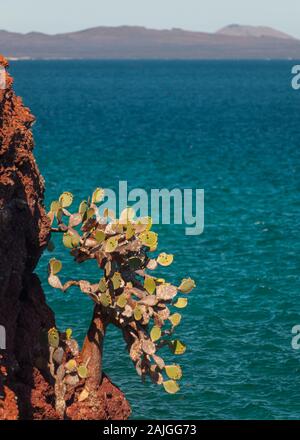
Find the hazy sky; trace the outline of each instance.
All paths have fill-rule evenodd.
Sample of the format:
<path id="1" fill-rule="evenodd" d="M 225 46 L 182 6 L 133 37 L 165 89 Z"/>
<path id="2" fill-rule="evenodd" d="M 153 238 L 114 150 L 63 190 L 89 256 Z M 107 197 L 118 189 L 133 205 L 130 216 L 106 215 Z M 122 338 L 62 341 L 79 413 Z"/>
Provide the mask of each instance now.
<path id="1" fill-rule="evenodd" d="M 271 26 L 300 38 L 300 0 L 82 0 L 0 0 L 0 29 L 20 32 L 39 31 L 50 33 L 56 33 L 77 30 L 102 25 L 112 26 L 121 25 L 140 25 L 155 28 L 167 28 L 178 27 L 190 30 L 198 30 L 212 32 L 228 24 L 234 23 Z"/>

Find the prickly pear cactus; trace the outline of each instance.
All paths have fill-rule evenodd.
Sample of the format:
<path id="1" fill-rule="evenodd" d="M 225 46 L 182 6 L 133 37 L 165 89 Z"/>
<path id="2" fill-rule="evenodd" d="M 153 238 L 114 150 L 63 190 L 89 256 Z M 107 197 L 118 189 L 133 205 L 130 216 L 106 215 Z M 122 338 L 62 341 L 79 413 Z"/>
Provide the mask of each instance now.
<path id="1" fill-rule="evenodd" d="M 180 365 L 166 365 L 164 360 L 157 354 L 161 348 L 167 346 L 174 355 L 181 355 L 187 350 L 183 342 L 173 337 L 174 330 L 181 323 L 181 315 L 177 310 L 187 306 L 187 296 L 196 286 L 191 278 L 183 279 L 179 286 L 175 286 L 161 278 L 150 275 L 159 266 L 166 267 L 173 263 L 173 255 L 162 253 L 155 257 L 150 257 L 151 253 L 156 251 L 158 243 L 158 235 L 153 231 L 151 218 L 136 218 L 133 210 L 128 208 L 122 212 L 119 219 L 107 208 L 101 216 L 97 205 L 104 199 L 104 190 L 97 188 L 90 199 L 81 202 L 77 211 L 72 213 L 68 210 L 73 201 L 73 195 L 68 192 L 63 193 L 57 201 L 52 202 L 49 214 L 53 231 L 62 233 L 63 243 L 78 264 L 95 259 L 102 273 L 97 284 L 93 284 L 86 280 L 70 280 L 63 283 L 58 275 L 62 268 L 62 263 L 54 258 L 49 261 L 49 285 L 66 292 L 71 286 L 78 286 L 81 291 L 99 305 L 106 320 L 121 328 L 132 360 L 138 374 L 144 379 L 148 374 L 153 382 L 163 386 L 168 393 L 176 393 L 179 389 L 178 381 L 183 376 Z M 57 335 L 53 332 L 49 342 L 54 348 L 57 343 Z M 81 366 L 77 371 L 80 378 L 85 377 L 88 371 Z M 52 250 L 54 245 L 50 244 Z"/>

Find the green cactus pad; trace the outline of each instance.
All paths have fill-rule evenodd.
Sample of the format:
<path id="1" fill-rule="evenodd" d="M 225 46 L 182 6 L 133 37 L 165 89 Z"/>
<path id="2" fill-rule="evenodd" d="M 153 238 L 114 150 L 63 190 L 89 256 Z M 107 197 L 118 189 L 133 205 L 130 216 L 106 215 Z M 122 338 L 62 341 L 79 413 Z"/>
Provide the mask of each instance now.
<path id="1" fill-rule="evenodd" d="M 79 237 L 75 236 L 76 235 L 72 235 L 69 233 L 64 233 L 63 236 L 63 243 L 65 247 L 71 249 L 78 246 L 80 242 Z"/>
<path id="2" fill-rule="evenodd" d="M 186 294 L 191 292 L 196 286 L 195 281 L 190 278 L 186 278 L 188 279 L 183 279 L 179 287 L 178 288 L 179 291 Z"/>
<path id="3" fill-rule="evenodd" d="M 50 273 L 54 275 L 55 275 L 60 272 L 62 268 L 62 262 L 54 258 L 52 258 L 49 262 Z"/>
<path id="4" fill-rule="evenodd" d="M 71 328 L 67 328 L 69 329 L 66 329 L 65 333 L 66 335 L 66 339 L 69 340 L 70 340 L 72 336 L 72 332 L 73 333 Z"/>
<path id="5" fill-rule="evenodd" d="M 167 375 L 170 379 L 176 380 L 180 380 L 182 376 L 182 370 L 180 366 L 175 364 L 173 365 L 165 366 L 165 370 Z"/>
<path id="6" fill-rule="evenodd" d="M 157 261 L 161 266 L 168 266 L 172 264 L 174 256 L 171 254 L 162 253 L 158 256 Z"/>
<path id="7" fill-rule="evenodd" d="M 156 326 L 154 326 L 151 331 L 150 334 L 151 340 L 154 342 L 160 339 L 161 335 L 161 331 L 160 327 Z"/>
<path id="8" fill-rule="evenodd" d="M 76 371 L 77 367 L 77 363 L 75 359 L 73 359 L 69 360 L 65 365 L 65 369 L 69 372 L 73 372 Z"/>
<path id="9" fill-rule="evenodd" d="M 50 211 L 54 213 L 54 214 L 58 214 L 57 213 L 61 207 L 61 205 L 59 201 L 53 201 L 50 206 Z"/>
<path id="10" fill-rule="evenodd" d="M 85 216 L 84 215 L 86 212 L 88 208 L 88 204 L 87 201 L 82 201 L 79 206 L 79 207 L 78 211 L 81 216 Z"/>
<path id="11" fill-rule="evenodd" d="M 111 279 L 111 280 L 113 284 L 113 286 L 115 290 L 119 289 L 123 281 L 120 273 L 119 272 L 115 272 L 112 278 Z"/>
<path id="12" fill-rule="evenodd" d="M 65 208 L 69 207 L 72 204 L 73 200 L 73 194 L 69 192 L 63 192 L 59 198 L 59 201 L 62 207 Z"/>
<path id="13" fill-rule="evenodd" d="M 59 346 L 59 333 L 57 329 L 55 328 L 51 328 L 48 332 L 48 342 L 51 347 L 56 348 Z"/>
<path id="14" fill-rule="evenodd" d="M 151 231 L 147 231 L 140 234 L 139 237 L 140 240 L 143 245 L 148 247 L 152 249 L 153 248 L 157 246 L 158 235 L 155 233 Z"/>
<path id="15" fill-rule="evenodd" d="M 127 223 L 126 230 L 126 240 L 130 240 L 134 235 L 135 233 L 135 231 L 131 223 Z"/>
<path id="16" fill-rule="evenodd" d="M 88 370 L 86 366 L 86 365 L 83 364 L 81 365 L 77 368 L 77 372 L 80 378 L 82 379 L 86 379 L 88 376 Z"/>
<path id="17" fill-rule="evenodd" d="M 114 252 L 118 246 L 118 240 L 116 238 L 112 237 L 107 240 L 106 239 L 104 250 L 109 253 Z"/>
<path id="18" fill-rule="evenodd" d="M 174 327 L 179 325 L 181 321 L 181 315 L 179 313 L 175 313 L 169 317 L 169 319 L 173 326 Z"/>
<path id="19" fill-rule="evenodd" d="M 173 305 L 174 307 L 179 308 L 184 308 L 186 307 L 188 302 L 187 298 L 178 298 L 178 299 Z"/>
<path id="20" fill-rule="evenodd" d="M 136 306 L 134 310 L 134 318 L 138 321 L 140 321 L 142 318 L 142 312 L 140 307 L 138 306 Z"/>
<path id="21" fill-rule="evenodd" d="M 169 343 L 169 346 L 172 352 L 176 355 L 180 355 L 184 354 L 186 350 L 186 346 L 182 341 L 178 340 L 174 340 Z"/>
<path id="22" fill-rule="evenodd" d="M 95 214 L 95 212 L 94 208 L 90 207 L 86 212 L 85 217 L 86 215 L 86 219 L 88 219 L 92 218 Z"/>
<path id="23" fill-rule="evenodd" d="M 103 199 L 105 195 L 105 191 L 101 188 L 97 188 L 93 193 L 92 198 L 92 203 L 100 203 Z"/>
<path id="24" fill-rule="evenodd" d="M 104 277 L 102 278 L 101 279 L 98 286 L 99 291 L 102 293 L 106 292 L 107 288 L 107 285 Z"/>
<path id="25" fill-rule="evenodd" d="M 72 241 L 72 236 L 70 234 L 66 233 L 63 236 L 63 243 L 65 247 L 71 249 L 73 248 Z"/>
<path id="26" fill-rule="evenodd" d="M 179 386 L 176 381 L 172 380 L 167 380 L 169 381 L 164 381 L 163 384 L 165 391 L 169 393 L 169 394 L 173 394 L 177 393 L 180 389 Z"/>
<path id="27" fill-rule="evenodd" d="M 103 242 L 105 240 L 106 236 L 104 232 L 105 231 L 100 230 L 96 230 L 95 234 L 95 238 L 96 240 L 99 244 Z"/>
<path id="28" fill-rule="evenodd" d="M 156 285 L 155 280 L 151 277 L 146 277 L 144 281 L 144 287 L 146 291 L 150 294 L 152 294 L 154 293 L 156 289 Z"/>
<path id="29" fill-rule="evenodd" d="M 127 298 L 125 294 L 122 294 L 118 297 L 117 302 L 117 306 L 121 308 L 124 308 L 126 306 L 127 302 Z"/>
<path id="30" fill-rule="evenodd" d="M 100 300 L 101 304 L 105 307 L 109 307 L 112 303 L 111 297 L 109 293 L 107 292 L 100 294 Z"/>

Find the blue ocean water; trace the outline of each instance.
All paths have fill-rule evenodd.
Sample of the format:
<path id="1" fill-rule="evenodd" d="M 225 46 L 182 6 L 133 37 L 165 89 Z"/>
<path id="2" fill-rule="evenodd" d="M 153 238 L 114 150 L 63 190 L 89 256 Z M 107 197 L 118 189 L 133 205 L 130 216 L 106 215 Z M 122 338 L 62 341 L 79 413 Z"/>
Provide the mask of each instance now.
<path id="1" fill-rule="evenodd" d="M 216 61 L 189 62 L 109 61 L 26 61 L 12 63 L 10 71 L 15 78 L 15 88 L 37 117 L 35 128 L 36 158 L 46 182 L 46 196 L 47 204 L 65 190 L 73 191 L 78 202 L 98 186 L 117 188 L 119 180 L 127 180 L 130 188 L 205 188 L 205 230 L 201 236 L 185 236 L 183 226 L 159 226 L 160 248 L 175 254 L 175 263 L 164 271 L 167 277 L 176 281 L 188 274 L 196 280 L 197 288 L 191 295 L 177 334 L 188 346 L 187 354 L 175 359 L 181 363 L 184 373 L 180 393 L 168 396 L 161 388 L 148 383 L 143 386 L 133 368 L 120 333 L 113 328 L 109 329 L 105 344 L 104 369 L 115 383 L 125 392 L 133 408 L 132 418 L 175 419 L 296 419 L 300 417 L 300 352 L 291 348 L 291 328 L 300 322 L 300 243 L 299 239 L 300 223 L 300 92 L 293 91 L 290 84 L 292 62 Z M 56 313 L 60 329 L 72 327 L 76 336 L 82 340 L 91 316 L 91 302 L 75 290 L 65 295 L 49 287 L 46 280 L 46 267 L 50 254 L 46 251 L 38 268 L 49 303 Z M 59 245 L 53 255 L 63 260 L 65 277 L 89 276 L 89 266 L 82 265 L 76 272 L 70 259 Z M 92 277 L 98 276 L 93 266 Z"/>

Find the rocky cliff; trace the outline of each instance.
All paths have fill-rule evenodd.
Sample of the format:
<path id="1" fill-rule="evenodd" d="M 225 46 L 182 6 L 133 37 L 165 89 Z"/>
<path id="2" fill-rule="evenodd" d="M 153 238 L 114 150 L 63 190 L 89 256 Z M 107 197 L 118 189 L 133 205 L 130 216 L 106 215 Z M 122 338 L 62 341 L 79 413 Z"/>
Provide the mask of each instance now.
<path id="1" fill-rule="evenodd" d="M 49 355 L 47 346 L 43 342 L 43 337 L 55 324 L 55 318 L 51 309 L 47 306 L 40 282 L 34 270 L 49 239 L 50 227 L 43 203 L 44 193 L 44 181 L 38 169 L 33 153 L 34 143 L 31 129 L 34 119 L 28 108 L 24 107 L 21 98 L 16 96 L 12 88 L 12 78 L 6 73 L 6 88 L 0 91 L 0 325 L 6 329 L 6 349 L 0 350 L 0 419 L 55 419 L 59 418 L 54 408 L 54 386 L 52 376 L 48 373 L 47 364 Z M 126 419 L 130 413 L 130 407 L 121 391 L 110 382 L 105 376 L 98 392 L 97 405 L 91 406 L 87 404 L 83 407 L 76 399 L 70 400 L 67 410 L 68 418 L 75 419 Z M 0 55 L 0 65 L 7 68 L 7 61 Z"/>

